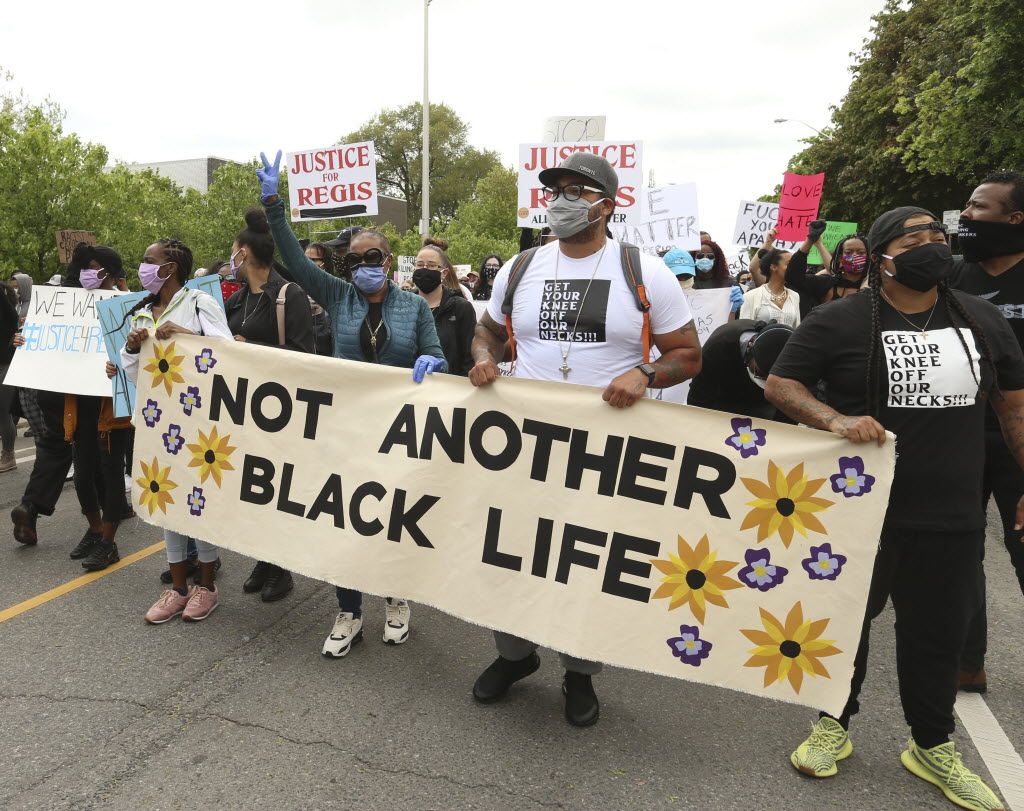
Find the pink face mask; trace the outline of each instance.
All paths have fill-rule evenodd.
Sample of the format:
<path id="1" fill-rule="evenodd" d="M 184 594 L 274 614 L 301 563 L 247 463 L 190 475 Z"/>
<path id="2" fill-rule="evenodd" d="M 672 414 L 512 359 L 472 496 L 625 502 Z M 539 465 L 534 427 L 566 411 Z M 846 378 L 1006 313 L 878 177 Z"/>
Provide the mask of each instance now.
<path id="1" fill-rule="evenodd" d="M 98 269 L 84 268 L 80 273 L 80 281 L 83 288 L 91 290 L 99 288 L 106 276 L 105 272 L 102 268 Z M 105 274 L 101 278 L 101 273 Z"/>
<path id="2" fill-rule="evenodd" d="M 166 277 L 160 277 L 159 272 L 164 265 L 143 262 L 140 264 L 138 273 L 141 284 L 147 291 L 154 295 L 158 293 L 166 281 Z"/>
<path id="3" fill-rule="evenodd" d="M 867 263 L 867 256 L 864 254 L 850 254 L 840 257 L 840 264 L 841 268 L 844 272 L 851 273 L 863 273 Z"/>

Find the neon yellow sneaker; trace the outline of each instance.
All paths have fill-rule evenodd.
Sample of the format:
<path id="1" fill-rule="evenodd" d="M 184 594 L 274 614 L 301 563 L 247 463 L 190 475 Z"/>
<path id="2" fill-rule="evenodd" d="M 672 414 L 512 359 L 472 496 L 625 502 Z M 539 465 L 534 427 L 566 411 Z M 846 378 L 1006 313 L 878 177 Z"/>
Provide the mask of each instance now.
<path id="1" fill-rule="evenodd" d="M 901 762 L 913 774 L 938 787 L 952 803 L 972 811 L 1003 811 L 1004 806 L 982 779 L 963 765 L 960 753 L 956 752 L 952 741 L 929 749 L 920 748 L 910 739 L 907 749 L 901 753 Z"/>
<path id="2" fill-rule="evenodd" d="M 819 778 L 831 777 L 837 774 L 837 762 L 850 756 L 854 749 L 847 731 L 835 720 L 824 715 L 813 725 L 811 735 L 792 753 L 790 759 L 793 766 L 802 773 Z"/>

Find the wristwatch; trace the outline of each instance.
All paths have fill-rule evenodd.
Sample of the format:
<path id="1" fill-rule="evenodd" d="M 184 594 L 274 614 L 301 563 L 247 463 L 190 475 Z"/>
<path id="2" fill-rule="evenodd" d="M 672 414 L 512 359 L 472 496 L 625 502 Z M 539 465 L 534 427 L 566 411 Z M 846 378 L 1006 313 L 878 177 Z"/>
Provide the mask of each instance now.
<path id="1" fill-rule="evenodd" d="M 651 364 L 645 363 L 646 364 L 641 364 L 635 367 L 645 374 L 648 379 L 647 387 L 652 387 L 654 383 L 657 372 Z"/>

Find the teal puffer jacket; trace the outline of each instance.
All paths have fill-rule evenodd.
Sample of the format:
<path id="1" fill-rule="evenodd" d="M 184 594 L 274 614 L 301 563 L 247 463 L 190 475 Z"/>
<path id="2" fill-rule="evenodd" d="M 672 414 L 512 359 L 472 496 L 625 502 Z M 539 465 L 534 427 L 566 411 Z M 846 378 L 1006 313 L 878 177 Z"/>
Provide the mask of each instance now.
<path id="1" fill-rule="evenodd" d="M 286 267 L 300 286 L 329 313 L 334 331 L 334 357 L 365 362 L 360 343 L 360 331 L 370 305 L 354 285 L 319 268 L 308 259 L 286 219 L 283 201 L 265 205 L 272 235 Z M 426 301 L 416 294 L 404 291 L 389 280 L 389 291 L 382 308 L 386 341 L 379 356 L 379 362 L 384 365 L 411 368 L 419 356 L 428 355 L 445 359 L 436 331 L 434 320 Z"/>

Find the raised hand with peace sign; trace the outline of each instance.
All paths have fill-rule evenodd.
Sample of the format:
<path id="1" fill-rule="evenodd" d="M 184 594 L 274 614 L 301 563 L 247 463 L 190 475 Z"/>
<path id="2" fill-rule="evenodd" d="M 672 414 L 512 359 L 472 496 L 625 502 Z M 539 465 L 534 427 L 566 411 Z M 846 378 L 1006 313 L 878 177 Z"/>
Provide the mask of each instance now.
<path id="1" fill-rule="evenodd" d="M 280 166 L 282 154 L 281 150 L 278 150 L 272 166 L 263 152 L 259 153 L 264 167 L 256 170 L 256 174 L 261 184 L 261 198 L 265 201 L 269 198 L 277 196 L 280 176 Z"/>

